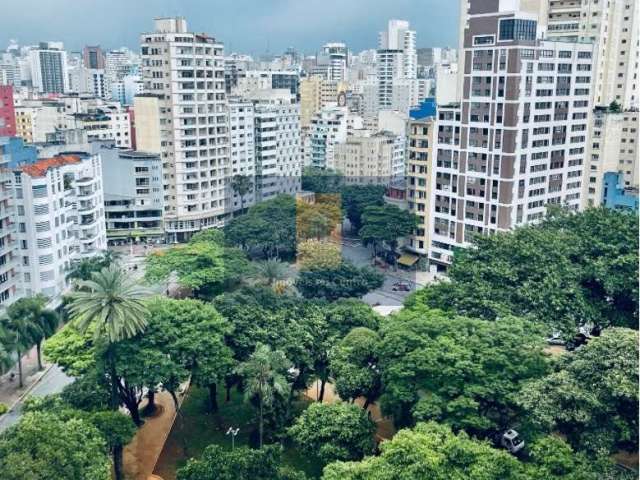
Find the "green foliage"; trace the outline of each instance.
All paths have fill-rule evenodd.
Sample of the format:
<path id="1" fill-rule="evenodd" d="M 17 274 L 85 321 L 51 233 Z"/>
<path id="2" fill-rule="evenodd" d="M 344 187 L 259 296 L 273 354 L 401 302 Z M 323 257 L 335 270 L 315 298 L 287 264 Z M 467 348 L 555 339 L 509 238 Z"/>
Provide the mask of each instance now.
<path id="1" fill-rule="evenodd" d="M 513 317 L 506 317 L 493 322 L 482 321 L 449 315 L 441 312 L 418 309 L 404 311 L 386 320 L 380 330 L 381 338 L 379 355 L 383 378 L 384 392 L 381 398 L 382 410 L 393 415 L 397 424 L 410 425 L 413 421 L 433 420 L 451 425 L 455 430 L 464 429 L 473 434 L 487 435 L 496 430 L 510 427 L 511 422 L 521 413 L 516 402 L 521 386 L 528 380 L 540 377 L 545 373 L 547 366 L 538 330 L 521 320 Z"/>
<path id="2" fill-rule="evenodd" d="M 367 304 L 358 299 L 352 298 L 344 298 L 325 304 L 324 309 L 329 328 L 332 333 L 331 341 L 333 345 L 348 334 L 351 330 L 357 327 L 364 327 L 371 330 L 377 330 L 382 318 Z"/>
<path id="3" fill-rule="evenodd" d="M 304 480 L 304 475 L 298 472 L 293 473 L 283 471 L 280 467 L 280 451 L 278 447 L 273 445 L 265 446 L 259 450 L 241 447 L 228 451 L 218 445 L 211 445 L 205 449 L 201 458 L 189 460 L 186 466 L 178 470 L 177 480 L 287 480 Z"/>
<path id="4" fill-rule="evenodd" d="M 638 324 L 638 215 L 606 209 L 591 209 L 578 214 L 554 210 L 541 224 L 521 227 L 512 232 L 477 238 L 475 248 L 464 249 L 457 252 L 449 272 L 450 281 L 437 284 L 420 291 L 412 302 L 452 311 L 466 316 L 491 320 L 510 314 L 528 318 L 545 323 L 548 332 L 555 330 L 564 332 L 567 337 L 573 336 L 578 325 L 589 323 L 604 326 L 622 326 L 636 329 Z"/>
<path id="5" fill-rule="evenodd" d="M 560 430 L 575 448 L 602 455 L 623 448 L 633 451 L 638 449 L 638 373 L 639 337 L 637 331 L 620 328 L 611 328 L 603 331 L 601 336 L 593 339 L 577 351 L 563 355 L 556 363 L 554 371 L 545 377 L 532 382 L 525 387 L 520 397 L 520 402 L 535 423 L 545 431 Z"/>
<path id="6" fill-rule="evenodd" d="M 68 480 L 106 480 L 111 478 L 110 467 L 106 445 L 99 431 L 88 422 L 77 418 L 61 419 L 51 414 L 34 412 L 25 414 L 17 425 L 0 435 L 0 470 L 3 480 L 29 480 L 45 479 Z"/>
<path id="7" fill-rule="evenodd" d="M 331 242 L 312 239 L 299 242 L 297 251 L 298 255 L 297 260 L 301 268 L 312 269 L 334 268 L 340 265 L 342 261 L 342 254 L 340 245 Z"/>
<path id="8" fill-rule="evenodd" d="M 252 177 L 247 175 L 243 175 L 237 174 L 232 177 L 230 185 L 233 191 L 240 197 L 241 207 L 240 211 L 244 210 L 244 199 L 245 195 L 251 192 L 253 188 L 253 184 Z"/>
<path id="9" fill-rule="evenodd" d="M 522 468 L 518 461 L 507 453 L 493 448 L 487 443 L 472 439 L 463 432 L 454 435 L 448 426 L 432 423 L 421 423 L 411 430 L 402 430 L 396 434 L 392 440 L 381 443 L 382 455 L 375 457 L 367 457 L 361 462 L 339 462 L 328 465 L 324 470 L 323 480 L 386 480 L 391 478 L 401 480 L 427 479 L 434 480 L 466 479 L 503 480 L 522 480 Z"/>
<path id="10" fill-rule="evenodd" d="M 8 411 L 8 408 L 6 404 L 2 403 L 0 403 L 0 416 L 4 414 Z"/>
<path id="11" fill-rule="evenodd" d="M 361 297 L 370 291 L 382 286 L 384 279 L 383 275 L 368 267 L 360 268 L 344 260 L 338 267 L 325 269 L 302 269 L 294 285 L 304 298 L 322 298 L 331 301 L 343 298 Z"/>
<path id="12" fill-rule="evenodd" d="M 366 411 L 356 405 L 345 403 L 328 404 L 314 403 L 305 410 L 289 430 L 290 435 L 305 454 L 312 456 L 324 464 L 339 460 L 360 460 L 366 455 L 372 454 L 375 448 L 374 437 L 376 426 L 368 417 Z"/>
<path id="13" fill-rule="evenodd" d="M 67 280 L 85 281 L 91 279 L 93 273 L 101 271 L 104 268 L 108 268 L 118 260 L 118 255 L 111 251 L 109 251 L 101 255 L 88 258 L 84 258 L 72 265 L 72 266 L 66 276 Z"/>
<path id="14" fill-rule="evenodd" d="M 214 229 L 210 229 L 197 233 L 188 244 L 173 246 L 166 250 L 157 251 L 147 256 L 145 278 L 151 282 L 165 281 L 174 271 L 180 284 L 206 295 L 218 293 L 225 288 L 238 282 L 242 274 L 248 272 L 248 263 L 244 254 L 235 248 L 224 247 L 224 234 Z"/>
<path id="15" fill-rule="evenodd" d="M 91 327 L 83 333 L 79 332 L 75 325 L 71 323 L 66 325 L 54 335 L 47 340 L 44 345 L 44 351 L 45 357 L 50 361 L 59 365 L 67 375 L 78 377 L 85 374 L 95 367 L 95 359 L 94 334 Z"/>
<path id="16" fill-rule="evenodd" d="M 126 445 L 132 440 L 136 432 L 136 427 L 129 417 L 117 411 L 101 411 L 92 414 L 89 418 L 91 423 L 98 429 L 104 439 L 109 450 Z"/>
<path id="17" fill-rule="evenodd" d="M 384 243 L 390 247 L 394 253 L 397 249 L 398 239 L 411 233 L 418 226 L 418 217 L 412 213 L 389 204 L 385 204 L 380 206 L 366 206 L 361 216 L 361 220 L 362 226 L 359 231 L 360 237 L 365 244 L 372 245 L 376 248 Z"/>
<path id="18" fill-rule="evenodd" d="M 357 185 L 351 186 L 344 186 L 341 190 L 342 209 L 349 221 L 353 230 L 357 232 L 362 226 L 361 217 L 366 207 L 371 206 L 380 206 L 384 205 L 384 198 L 385 190 L 384 186 L 372 185 L 361 186 Z"/>
<path id="19" fill-rule="evenodd" d="M 350 399 L 354 400 L 362 396 L 366 399 L 366 405 L 375 401 L 381 393 L 381 374 L 378 355 L 380 339 L 376 331 L 360 327 L 353 330 L 335 345 L 331 352 L 330 359 L 330 367 L 336 391 L 340 397 L 345 400 Z"/>
<path id="20" fill-rule="evenodd" d="M 70 295 L 70 302 L 67 307 L 70 317 L 80 332 L 86 332 L 91 326 L 96 339 L 102 338 L 111 343 L 134 336 L 144 330 L 148 320 L 148 313 L 143 300 L 148 294 L 147 290 L 139 286 L 127 276 L 126 272 L 113 265 L 92 274 L 91 280 L 82 281 L 78 282 L 79 289 Z"/>
<path id="21" fill-rule="evenodd" d="M 290 195 L 280 195 L 272 199 L 259 203 L 249 208 L 246 214 L 231 221 L 224 227 L 225 237 L 229 243 L 245 250 L 252 256 L 261 256 L 269 258 L 290 258 L 295 253 L 296 241 L 296 200 Z"/>
<path id="22" fill-rule="evenodd" d="M 309 166 L 303 169 L 302 178 L 302 190 L 322 194 L 339 192 L 344 180 L 342 174 L 331 169 L 325 169 Z"/>
<path id="23" fill-rule="evenodd" d="M 268 259 L 266 260 L 256 262 L 254 266 L 255 272 L 255 277 L 261 282 L 272 287 L 278 282 L 287 279 L 289 268 L 288 264 L 281 262 L 276 259 Z"/>

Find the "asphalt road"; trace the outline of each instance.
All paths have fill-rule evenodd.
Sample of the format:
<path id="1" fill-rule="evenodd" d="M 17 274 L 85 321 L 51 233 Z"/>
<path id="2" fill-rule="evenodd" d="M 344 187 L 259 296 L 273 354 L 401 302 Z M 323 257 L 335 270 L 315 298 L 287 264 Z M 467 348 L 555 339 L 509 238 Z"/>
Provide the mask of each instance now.
<path id="1" fill-rule="evenodd" d="M 25 398 L 32 396 L 39 397 L 43 397 L 47 395 L 58 393 L 67 385 L 73 382 L 73 378 L 68 376 L 55 364 L 47 371 L 26 396 Z M 0 417 L 0 433 L 17 422 L 22 414 L 22 400 L 15 405 L 13 409 Z"/>

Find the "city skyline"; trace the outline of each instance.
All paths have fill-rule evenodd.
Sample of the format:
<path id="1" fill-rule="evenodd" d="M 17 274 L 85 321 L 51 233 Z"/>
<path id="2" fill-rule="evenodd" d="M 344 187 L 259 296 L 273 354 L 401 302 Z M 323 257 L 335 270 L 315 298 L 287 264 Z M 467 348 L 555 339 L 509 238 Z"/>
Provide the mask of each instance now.
<path id="1" fill-rule="evenodd" d="M 196 0 L 180 3 L 175 0 L 158 1 L 139 0 L 134 7 L 125 4 L 124 0 L 116 0 L 107 4 L 79 3 L 68 0 L 45 5 L 41 0 L 26 0 L 17 4 L 6 5 L 3 12 L 3 27 L 0 31 L 0 45 L 7 45 L 12 38 L 22 45 L 36 44 L 41 41 L 62 41 L 68 51 L 77 51 L 86 45 L 100 44 L 104 49 L 113 49 L 125 46 L 137 52 L 139 33 L 153 30 L 153 17 L 170 16 L 185 16 L 193 31 L 211 34 L 224 43 L 226 53 L 235 51 L 257 55 L 268 53 L 280 53 L 291 46 L 305 53 L 312 54 L 328 41 L 344 41 L 353 52 L 377 47 L 377 34 L 390 18 L 407 19 L 418 33 L 418 47 L 455 47 L 457 43 L 458 2 L 450 2 L 444 9 L 439 0 L 400 0 L 391 4 L 377 1 L 374 9 L 371 1 L 355 0 L 346 3 L 335 0 L 299 2 L 288 0 L 276 0 L 272 2 L 245 0 L 231 4 L 227 2 L 213 5 L 203 0 Z M 74 16 L 59 15 L 65 9 L 74 11 Z M 102 19 L 99 26 L 92 22 L 96 18 Z M 340 12 L 340 19 L 334 18 L 333 12 Z M 251 10 L 251 17 L 245 14 Z"/>

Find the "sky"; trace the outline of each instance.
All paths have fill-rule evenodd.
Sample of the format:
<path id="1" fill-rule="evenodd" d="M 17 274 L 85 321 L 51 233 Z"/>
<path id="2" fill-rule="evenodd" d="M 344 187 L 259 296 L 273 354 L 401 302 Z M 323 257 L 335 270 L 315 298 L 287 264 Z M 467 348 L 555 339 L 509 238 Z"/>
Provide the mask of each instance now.
<path id="1" fill-rule="evenodd" d="M 10 39 L 16 39 L 21 46 L 42 41 L 63 41 L 67 50 L 79 50 L 85 45 L 99 44 L 107 49 L 125 46 L 139 51 L 139 33 L 153 31 L 153 18 L 159 16 L 183 16 L 187 18 L 190 31 L 206 32 L 224 43 L 226 52 L 237 52 L 253 54 L 282 53 L 289 45 L 304 53 L 314 54 L 324 42 L 344 40 L 353 52 L 376 47 L 378 32 L 384 29 L 388 19 L 395 18 L 408 20 L 416 31 L 418 47 L 455 47 L 457 42 L 458 0 L 106 0 L 0 0 L 2 4 L 0 19 L 0 49 L 4 50 Z"/>

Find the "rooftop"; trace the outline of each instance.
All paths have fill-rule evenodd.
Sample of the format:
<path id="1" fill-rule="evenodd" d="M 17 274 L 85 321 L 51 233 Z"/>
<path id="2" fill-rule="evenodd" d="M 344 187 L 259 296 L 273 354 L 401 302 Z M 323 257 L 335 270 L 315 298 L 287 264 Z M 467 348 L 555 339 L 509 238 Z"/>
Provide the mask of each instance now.
<path id="1" fill-rule="evenodd" d="M 49 169 L 66 165 L 81 163 L 80 157 L 76 155 L 60 155 L 56 157 L 41 159 L 32 164 L 21 167 L 20 170 L 24 173 L 32 177 L 44 177 Z"/>

